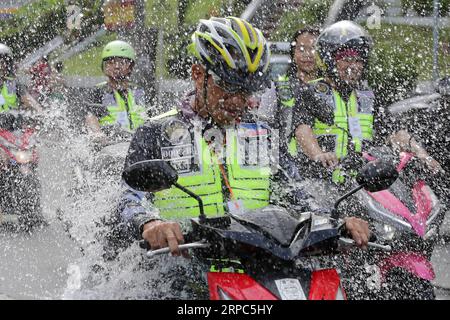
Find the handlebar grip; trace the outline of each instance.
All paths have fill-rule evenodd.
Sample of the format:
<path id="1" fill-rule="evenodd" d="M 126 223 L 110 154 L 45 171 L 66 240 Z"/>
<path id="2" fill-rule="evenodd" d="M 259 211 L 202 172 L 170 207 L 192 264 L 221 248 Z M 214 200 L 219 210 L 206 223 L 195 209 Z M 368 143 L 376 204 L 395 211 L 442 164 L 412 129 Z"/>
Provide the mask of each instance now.
<path id="1" fill-rule="evenodd" d="M 140 240 L 139 243 L 140 248 L 144 249 L 148 251 L 151 250 L 151 247 L 148 241 L 144 240 Z"/>
<path id="2" fill-rule="evenodd" d="M 196 242 L 192 243 L 184 244 L 177 246 L 181 250 L 193 249 L 204 248 L 209 247 L 209 243 L 199 242 Z M 146 254 L 148 258 L 151 258 L 157 255 L 165 254 L 170 252 L 170 249 L 171 248 L 168 247 L 164 248 L 155 250 L 151 250 L 147 251 L 147 254 Z"/>
<path id="3" fill-rule="evenodd" d="M 391 251 L 392 249 L 392 247 L 388 245 L 383 245 L 376 243 L 372 242 L 368 242 L 368 247 L 374 248 L 377 249 L 384 251 Z M 339 240 L 346 245 L 351 245 L 356 246 L 356 244 L 354 240 L 352 239 L 340 237 Z"/>
<path id="4" fill-rule="evenodd" d="M 389 245 L 383 245 L 371 242 L 370 243 L 369 241 L 368 246 L 371 247 L 382 250 L 383 251 L 392 251 L 392 247 Z"/>

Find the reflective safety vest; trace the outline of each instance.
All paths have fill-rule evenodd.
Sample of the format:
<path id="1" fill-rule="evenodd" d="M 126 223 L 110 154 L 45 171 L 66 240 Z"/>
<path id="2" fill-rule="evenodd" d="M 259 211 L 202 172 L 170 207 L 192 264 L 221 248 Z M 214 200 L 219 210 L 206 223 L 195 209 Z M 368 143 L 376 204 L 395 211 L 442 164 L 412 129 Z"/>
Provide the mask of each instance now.
<path id="1" fill-rule="evenodd" d="M 335 136 L 335 154 L 338 159 L 341 159 L 348 155 L 349 142 L 352 142 L 355 152 L 362 152 L 362 144 L 364 140 L 371 141 L 373 136 L 373 127 L 374 95 L 372 91 L 361 91 L 357 90 L 352 92 L 347 103 L 343 100 L 338 92 L 333 89 L 327 94 L 322 94 L 328 103 L 334 105 L 334 124 L 330 126 L 316 119 L 313 130 L 314 134 L 318 137 L 323 136 Z M 346 180 L 338 168 L 333 173 L 333 182 L 342 182 Z"/>
<path id="2" fill-rule="evenodd" d="M 224 214 L 230 206 L 237 203 L 243 210 L 250 210 L 264 207 L 269 205 L 271 168 L 267 165 L 247 164 L 249 144 L 254 144 L 259 142 L 258 134 L 265 139 L 270 131 L 256 124 L 240 124 L 236 128 L 227 130 L 226 155 L 222 165 L 206 141 L 197 131 L 187 144 L 164 147 L 163 160 L 169 160 L 173 167 L 179 171 L 178 183 L 192 191 L 202 198 L 206 215 L 213 216 Z M 173 187 L 154 194 L 153 204 L 160 210 L 161 217 L 169 219 L 195 217 L 199 215 L 198 202 L 179 189 Z M 177 169 L 183 161 L 190 167 L 194 158 L 198 160 L 194 170 L 188 170 L 183 173 Z M 250 146 L 252 150 L 267 150 L 261 142 L 258 147 Z M 234 198 L 232 202 L 227 184 L 232 191 Z M 239 155 L 244 155 L 241 159 Z"/>
<path id="3" fill-rule="evenodd" d="M 129 89 L 126 101 L 116 90 L 112 93 L 108 93 L 103 96 L 102 104 L 107 108 L 108 114 L 100 119 L 99 122 L 101 126 L 111 125 L 116 123 L 130 131 L 134 131 L 145 123 L 147 116 L 145 107 L 136 104 L 136 101 L 140 102 L 143 96 L 143 92 L 140 90 L 133 90 Z M 100 86 L 105 84 L 101 84 Z"/>
<path id="4" fill-rule="evenodd" d="M 4 83 L 1 89 L 0 94 L 0 112 L 8 111 L 11 109 L 17 109 L 18 107 L 18 101 L 16 91 L 16 82 L 10 79 L 7 79 Z"/>

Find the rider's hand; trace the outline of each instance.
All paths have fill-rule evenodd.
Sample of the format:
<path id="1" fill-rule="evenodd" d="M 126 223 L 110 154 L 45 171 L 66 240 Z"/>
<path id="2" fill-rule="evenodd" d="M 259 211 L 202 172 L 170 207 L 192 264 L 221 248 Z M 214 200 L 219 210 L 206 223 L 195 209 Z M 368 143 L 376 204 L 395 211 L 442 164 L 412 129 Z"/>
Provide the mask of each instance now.
<path id="1" fill-rule="evenodd" d="M 172 255 L 176 256 L 180 256 L 180 254 L 184 254 L 182 255 L 188 258 L 187 251 L 180 252 L 178 245 L 184 243 L 184 239 L 182 234 L 181 229 L 179 224 L 175 222 L 170 222 L 155 220 L 145 224 L 143 227 L 143 231 L 142 235 L 143 239 L 147 241 L 150 245 L 152 250 L 169 247 Z"/>
<path id="2" fill-rule="evenodd" d="M 368 223 L 364 220 L 354 217 L 349 217 L 344 219 L 345 223 L 346 230 L 350 233 L 353 239 L 360 248 L 366 249 L 369 241 L 370 235 L 370 231 L 368 225 Z"/>
<path id="3" fill-rule="evenodd" d="M 319 162 L 326 168 L 330 168 L 334 167 L 338 164 L 338 160 L 334 152 L 324 152 L 326 153 L 321 153 L 315 156 L 313 160 Z"/>

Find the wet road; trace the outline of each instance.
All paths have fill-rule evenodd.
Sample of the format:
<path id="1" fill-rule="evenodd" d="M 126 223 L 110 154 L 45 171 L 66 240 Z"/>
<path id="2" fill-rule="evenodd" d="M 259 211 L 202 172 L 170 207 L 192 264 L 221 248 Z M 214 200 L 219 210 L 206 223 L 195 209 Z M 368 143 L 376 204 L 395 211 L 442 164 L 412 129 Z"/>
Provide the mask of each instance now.
<path id="1" fill-rule="evenodd" d="M 81 255 L 77 244 L 69 238 L 62 225 L 56 218 L 56 210 L 64 200 L 63 194 L 68 186 L 69 180 L 64 169 L 66 167 L 63 161 L 63 150 L 53 147 L 40 146 L 39 150 L 41 157 L 41 161 L 39 165 L 39 175 L 42 185 L 42 201 L 44 216 L 50 224 L 29 234 L 20 233 L 16 234 L 0 233 L 0 299 L 58 299 L 67 285 L 69 275 L 68 268 L 72 262 Z"/>

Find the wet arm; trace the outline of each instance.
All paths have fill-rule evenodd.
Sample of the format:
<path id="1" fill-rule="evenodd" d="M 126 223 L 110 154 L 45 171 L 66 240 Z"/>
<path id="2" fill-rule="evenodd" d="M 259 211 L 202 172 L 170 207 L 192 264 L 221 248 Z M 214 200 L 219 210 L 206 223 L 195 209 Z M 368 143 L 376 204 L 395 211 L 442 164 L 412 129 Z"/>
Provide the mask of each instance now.
<path id="1" fill-rule="evenodd" d="M 295 134 L 296 138 L 304 154 L 308 156 L 313 161 L 319 154 L 324 153 L 320 147 L 316 137 L 315 136 L 311 127 L 305 124 L 302 124 L 297 127 Z"/>

